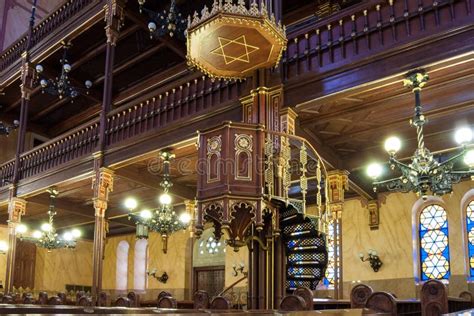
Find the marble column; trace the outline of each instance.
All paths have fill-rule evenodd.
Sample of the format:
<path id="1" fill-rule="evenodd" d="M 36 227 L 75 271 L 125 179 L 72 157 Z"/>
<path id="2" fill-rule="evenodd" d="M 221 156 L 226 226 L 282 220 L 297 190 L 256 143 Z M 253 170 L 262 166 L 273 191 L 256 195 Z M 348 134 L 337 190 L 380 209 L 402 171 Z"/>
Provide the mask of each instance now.
<path id="1" fill-rule="evenodd" d="M 330 205 L 329 205 L 332 216 L 334 228 L 334 260 L 335 264 L 334 285 L 334 298 L 338 299 L 342 299 L 343 293 L 342 256 L 342 215 L 344 203 L 344 193 L 349 187 L 348 178 L 349 172 L 344 170 L 333 170 L 328 172 L 328 194 Z"/>

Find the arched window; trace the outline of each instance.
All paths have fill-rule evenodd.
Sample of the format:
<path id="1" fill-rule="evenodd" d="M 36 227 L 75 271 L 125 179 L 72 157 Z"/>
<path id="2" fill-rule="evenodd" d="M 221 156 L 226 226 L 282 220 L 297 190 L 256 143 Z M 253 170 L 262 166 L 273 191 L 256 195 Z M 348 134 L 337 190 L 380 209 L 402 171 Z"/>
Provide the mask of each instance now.
<path id="1" fill-rule="evenodd" d="M 147 247 L 148 241 L 145 239 L 140 239 L 135 243 L 134 266 L 134 290 L 145 290 L 146 286 L 146 280 L 147 258 Z"/>
<path id="2" fill-rule="evenodd" d="M 419 246 L 420 256 L 421 280 L 424 281 L 431 279 L 445 280 L 449 279 L 450 273 L 449 252 L 448 227 L 447 212 L 440 204 L 429 204 L 423 208 L 419 215 Z"/>
<path id="3" fill-rule="evenodd" d="M 128 287 L 127 278 L 128 280 L 128 263 L 129 243 L 126 241 L 120 241 L 117 247 L 117 254 L 116 277 L 116 290 L 122 290 L 126 291 Z"/>

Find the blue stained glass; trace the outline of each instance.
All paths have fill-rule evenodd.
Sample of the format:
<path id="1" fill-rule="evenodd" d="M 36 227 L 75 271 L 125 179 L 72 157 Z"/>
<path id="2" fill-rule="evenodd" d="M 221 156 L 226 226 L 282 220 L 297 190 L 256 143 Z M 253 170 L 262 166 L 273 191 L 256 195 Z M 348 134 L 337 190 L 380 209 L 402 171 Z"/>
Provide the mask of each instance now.
<path id="1" fill-rule="evenodd" d="M 420 214 L 419 234 L 420 242 L 421 276 L 422 281 L 432 279 L 449 279 L 450 274 L 448 230 L 447 212 L 439 205 L 433 204 L 424 208 Z"/>
<path id="2" fill-rule="evenodd" d="M 330 221 L 328 227 L 327 241 L 328 257 L 328 265 L 326 271 L 325 276 L 323 280 L 323 285 L 327 286 L 329 287 L 334 285 L 335 281 L 335 271 L 336 269 L 334 257 L 335 253 L 335 238 L 334 221 Z"/>
<path id="3" fill-rule="evenodd" d="M 470 279 L 473 280 L 474 278 L 474 200 L 469 203 L 469 204 L 466 211 L 466 220 L 467 234 L 468 244 L 467 244 L 469 259 L 469 263 Z"/>

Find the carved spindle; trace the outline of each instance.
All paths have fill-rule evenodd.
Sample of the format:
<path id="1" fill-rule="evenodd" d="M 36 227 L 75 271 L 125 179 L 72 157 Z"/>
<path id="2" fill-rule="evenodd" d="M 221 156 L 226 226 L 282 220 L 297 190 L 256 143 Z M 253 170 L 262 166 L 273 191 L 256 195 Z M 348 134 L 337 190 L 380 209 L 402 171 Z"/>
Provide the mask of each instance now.
<path id="1" fill-rule="evenodd" d="M 357 26 L 356 19 L 356 15 L 351 15 L 352 27 L 351 35 L 353 46 L 354 54 L 357 55 L 358 53 L 357 33 Z"/>
<path id="2" fill-rule="evenodd" d="M 299 46 L 298 39 L 296 36 L 294 39 L 295 52 L 293 58 L 295 62 L 295 68 L 296 74 L 298 77 L 299 73 Z"/>
<path id="3" fill-rule="evenodd" d="M 316 52 L 317 56 L 318 66 L 321 67 L 323 66 L 323 62 L 321 48 L 322 44 L 321 43 L 321 38 L 320 29 L 316 29 Z"/>
<path id="4" fill-rule="evenodd" d="M 340 19 L 339 22 L 339 43 L 341 47 L 342 58 L 346 59 L 345 42 L 345 36 L 344 27 L 344 23 L 343 19 Z"/>
<path id="5" fill-rule="evenodd" d="M 307 150 L 306 146 L 304 142 L 302 142 L 302 144 L 300 148 L 300 169 L 301 173 L 300 180 L 300 185 L 302 197 L 304 215 L 306 212 L 306 197 L 308 186 L 308 181 L 306 176 L 307 168 Z"/>
<path id="6" fill-rule="evenodd" d="M 364 30 L 366 41 L 367 47 L 369 51 L 371 48 L 369 34 L 370 36 L 369 31 L 370 29 L 368 15 L 368 10 L 364 10 L 363 12 L 364 18 Z"/>
<path id="7" fill-rule="evenodd" d="M 307 33 L 305 33 L 304 37 L 305 39 L 304 44 L 305 47 L 304 52 L 306 59 L 306 71 L 310 71 L 311 69 L 311 64 L 310 51 L 310 47 L 309 34 Z"/>
<path id="8" fill-rule="evenodd" d="M 420 24 L 420 30 L 423 31 L 425 30 L 424 11 L 423 0 L 418 0 L 418 12 Z"/>
<path id="9" fill-rule="evenodd" d="M 382 19 L 381 6 L 382 5 L 378 4 L 376 6 L 377 17 L 377 21 L 376 26 L 378 30 L 379 40 L 380 43 L 383 47 L 384 43 L 384 40 L 382 28 Z"/>
<path id="10" fill-rule="evenodd" d="M 389 21 L 390 21 L 392 33 L 392 37 L 393 41 L 397 41 L 397 32 L 395 22 L 395 10 L 394 1 L 396 0 L 389 0 L 390 10 L 390 16 Z"/>
<path id="11" fill-rule="evenodd" d="M 403 16 L 405 21 L 405 25 L 406 33 L 409 37 L 411 34 L 411 29 L 409 21 L 410 16 L 409 9 L 409 5 L 408 0 L 404 0 L 404 12 Z M 469 1 L 471 0 L 467 0 Z"/>
<path id="12" fill-rule="evenodd" d="M 328 23 L 327 28 L 328 36 L 328 40 L 327 45 L 329 52 L 330 63 L 332 63 L 334 62 L 333 45 L 333 34 L 332 25 Z"/>

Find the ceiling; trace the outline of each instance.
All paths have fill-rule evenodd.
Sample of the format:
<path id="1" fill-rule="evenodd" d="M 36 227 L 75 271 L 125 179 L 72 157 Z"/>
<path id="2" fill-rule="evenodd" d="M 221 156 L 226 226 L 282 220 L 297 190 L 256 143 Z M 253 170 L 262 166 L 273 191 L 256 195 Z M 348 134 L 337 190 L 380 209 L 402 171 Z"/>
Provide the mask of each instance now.
<path id="1" fill-rule="evenodd" d="M 403 74 L 401 74 L 343 92 L 297 106 L 302 130 L 318 144 L 324 144 L 322 150 L 326 157 L 335 156 L 339 161 L 332 161 L 335 166 L 350 171 L 352 180 L 369 192 L 371 191 L 371 182 L 365 175 L 365 167 L 372 161 L 387 162 L 388 156 L 383 147 L 384 142 L 387 137 L 395 135 L 402 139 L 402 148 L 398 155 L 402 160 L 410 157 L 416 149 L 416 131 L 409 123 L 414 113 L 414 97 L 412 92 L 402 85 Z M 474 57 L 470 54 L 456 59 L 425 67 L 430 78 L 421 95 L 421 100 L 428 123 L 425 127 L 425 144 L 433 152 L 450 150 L 457 146 L 454 140 L 454 132 L 457 127 L 468 125 L 474 126 Z"/>

